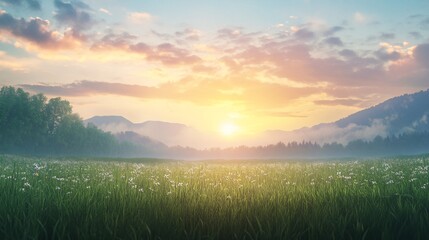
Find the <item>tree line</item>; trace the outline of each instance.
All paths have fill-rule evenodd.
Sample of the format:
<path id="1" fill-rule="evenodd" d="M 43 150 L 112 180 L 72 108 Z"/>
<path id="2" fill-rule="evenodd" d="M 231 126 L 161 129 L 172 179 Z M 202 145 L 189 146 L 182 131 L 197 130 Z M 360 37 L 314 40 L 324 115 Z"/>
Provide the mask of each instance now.
<path id="1" fill-rule="evenodd" d="M 82 120 L 78 115 L 72 112 L 72 107 L 69 102 L 60 98 L 52 98 L 48 100 L 47 97 L 42 94 L 31 95 L 20 88 L 16 88 L 9 86 L 1 87 L 0 94 L 0 153 L 13 154 L 56 155 L 99 156 L 117 156 L 124 155 L 127 151 L 134 150 L 136 147 L 128 143 L 120 143 L 112 134 L 104 132 L 92 125 L 85 126 Z"/>
<path id="2" fill-rule="evenodd" d="M 31 95 L 20 88 L 7 86 L 0 89 L 0 153 L 7 154 L 49 155 L 60 156 L 92 156 L 115 157 L 150 157 L 184 159 L 192 158 L 198 159 L 259 158 L 309 158 L 384 156 L 418 154 L 429 153 L 429 132 L 418 132 L 385 137 L 377 137 L 371 141 L 355 140 L 345 145 L 333 142 L 321 145 L 317 143 L 308 141 L 284 143 L 280 142 L 276 144 L 255 147 L 243 146 L 219 149 L 215 148 L 202 150 L 179 146 L 173 147 L 161 146 L 155 147 L 139 143 L 131 143 L 120 139 L 121 134 L 115 136 L 99 129 L 91 124 L 85 125 L 80 117 L 72 112 L 72 107 L 68 101 L 57 98 L 48 99 L 42 94 Z"/>
<path id="3" fill-rule="evenodd" d="M 371 141 L 357 140 L 352 141 L 344 145 L 336 142 L 321 144 L 309 141 L 283 143 L 281 142 L 264 146 L 257 146 L 253 147 L 245 146 L 241 146 L 222 149 L 216 148 L 199 151 L 191 148 L 176 147 L 170 149 L 174 156 L 181 155 L 192 158 L 199 158 L 197 157 L 222 159 L 231 158 L 241 158 L 256 159 L 260 158 L 269 159 L 303 158 L 360 157 L 374 157 L 389 156 L 408 155 L 425 154 L 429 153 L 429 132 L 414 132 L 385 137 L 385 138 L 378 136 Z"/>

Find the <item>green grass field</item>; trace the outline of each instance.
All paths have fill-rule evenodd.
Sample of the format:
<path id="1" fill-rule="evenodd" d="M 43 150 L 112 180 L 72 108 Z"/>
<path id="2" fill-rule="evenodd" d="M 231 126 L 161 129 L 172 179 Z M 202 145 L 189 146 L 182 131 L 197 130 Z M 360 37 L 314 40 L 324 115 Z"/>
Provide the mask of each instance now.
<path id="1" fill-rule="evenodd" d="M 429 239 L 429 156 L 420 157 L 353 161 L 305 162 L 259 161 L 201 161 L 197 162 L 142 160 L 127 162 L 121 160 L 61 159 L 42 159 L 0 155 L 0 239 Z"/>

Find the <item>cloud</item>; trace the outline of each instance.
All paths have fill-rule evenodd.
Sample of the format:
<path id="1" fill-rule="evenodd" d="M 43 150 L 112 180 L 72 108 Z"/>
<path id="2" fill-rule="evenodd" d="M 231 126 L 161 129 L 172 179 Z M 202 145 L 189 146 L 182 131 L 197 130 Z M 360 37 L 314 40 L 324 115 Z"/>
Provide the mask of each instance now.
<path id="1" fill-rule="evenodd" d="M 111 33 L 109 33 L 105 35 L 99 40 L 94 43 L 93 44 L 91 48 L 93 50 L 99 50 L 97 51 L 106 50 L 122 49 L 126 49 L 128 48 L 132 41 L 136 40 L 138 37 L 134 35 L 132 35 L 126 32 L 123 32 L 119 34 Z"/>
<path id="2" fill-rule="evenodd" d="M 355 22 L 361 24 L 365 23 L 367 22 L 369 18 L 364 14 L 360 12 L 355 12 L 353 16 Z"/>
<path id="3" fill-rule="evenodd" d="M 104 8 L 100 8 L 98 11 L 108 15 L 112 15 L 110 11 Z"/>
<path id="4" fill-rule="evenodd" d="M 339 50 L 339 55 L 346 58 L 347 59 L 352 59 L 358 57 L 358 56 L 355 51 L 348 49 L 344 49 L 340 51 Z"/>
<path id="5" fill-rule="evenodd" d="M 356 140 L 371 141 L 377 136 L 386 137 L 388 134 L 388 123 L 380 119 L 375 119 L 367 126 L 352 124 L 342 127 L 338 126 L 334 123 L 322 124 L 317 125 L 310 128 L 303 128 L 292 131 L 268 131 L 263 135 L 258 135 L 258 139 L 249 141 L 249 143 L 259 145 L 262 143 L 267 144 L 271 144 L 274 142 L 290 142 L 295 141 L 300 142 L 304 140 L 307 141 L 312 141 L 322 145 L 326 143 L 332 143 L 334 142 L 342 144 L 347 144 L 352 141 Z"/>
<path id="6" fill-rule="evenodd" d="M 218 36 L 221 38 L 234 38 L 241 35 L 241 29 L 239 28 L 223 28 L 219 30 L 218 31 Z"/>
<path id="7" fill-rule="evenodd" d="M 391 40 L 395 39 L 396 35 L 393 33 L 381 33 L 380 35 L 380 39 L 383 40 Z"/>
<path id="8" fill-rule="evenodd" d="M 367 96 L 377 91 L 376 89 L 382 87 L 397 90 L 412 79 L 423 79 L 425 72 L 419 72 L 412 56 L 414 46 L 408 44 L 394 45 L 386 43 L 380 44 L 380 48 L 376 50 L 366 49 L 332 49 L 328 51 L 318 44 L 306 41 L 297 41 L 295 34 L 299 29 L 308 29 L 296 27 L 290 35 L 279 35 L 273 34 L 269 37 L 262 39 L 260 35 L 250 36 L 242 29 L 236 32 L 229 31 L 222 31 L 225 37 L 221 40 L 227 42 L 223 45 L 218 45 L 221 49 L 225 49 L 218 61 L 226 68 L 230 74 L 240 74 L 248 72 L 267 78 L 276 77 L 278 81 L 291 82 L 300 85 L 318 85 L 327 87 L 320 89 L 321 93 L 331 86 L 346 87 L 356 87 L 361 86 L 362 93 L 368 89 L 372 92 L 365 93 Z M 323 35 L 324 29 L 312 32 L 315 40 Z M 249 41 L 237 43 L 236 39 L 245 35 L 249 36 Z M 327 43 L 340 45 L 339 42 L 332 41 Z M 407 85 L 410 90 L 411 86 Z"/>
<path id="9" fill-rule="evenodd" d="M 182 31 L 178 31 L 175 33 L 176 37 L 183 38 L 189 41 L 196 41 L 200 40 L 200 39 L 202 35 L 201 31 L 200 31 L 196 29 L 186 28 L 186 29 Z"/>
<path id="10" fill-rule="evenodd" d="M 151 34 L 152 34 L 157 37 L 165 41 L 169 41 L 175 38 L 174 37 L 174 36 L 170 34 L 165 33 L 161 33 L 157 31 L 153 30 L 151 30 Z"/>
<path id="11" fill-rule="evenodd" d="M 429 69 L 429 43 L 425 43 L 425 44 L 418 45 L 414 50 L 413 54 L 416 60 L 420 65 L 425 67 Z"/>
<path id="12" fill-rule="evenodd" d="M 44 20 L 40 18 L 30 18 L 28 21 L 22 18 L 18 19 L 9 14 L 4 11 L 0 11 L 0 31 L 4 32 L 15 37 L 25 40 L 38 46 L 44 48 L 53 49 L 61 47 L 70 47 L 74 44 L 74 39 L 66 34 L 61 34 L 58 32 L 50 30 L 50 23 L 48 20 Z"/>
<path id="13" fill-rule="evenodd" d="M 213 66 L 210 66 L 202 64 L 195 64 L 197 65 L 193 66 L 192 70 L 195 72 L 200 73 L 206 73 L 213 74 L 219 69 Z"/>
<path id="14" fill-rule="evenodd" d="M 153 48 L 153 51 L 145 52 L 144 50 L 143 52 L 147 53 L 147 60 L 154 60 L 159 61 L 167 65 L 189 64 L 193 64 L 198 62 L 202 60 L 198 56 L 194 55 L 187 50 L 179 48 L 169 43 L 163 43 Z M 134 47 L 134 51 L 138 49 Z M 139 49 L 141 52 L 141 46 Z M 138 46 L 137 44 L 133 46 Z"/>
<path id="15" fill-rule="evenodd" d="M 153 48 L 153 47 L 146 44 L 147 43 L 140 42 L 139 43 L 133 44 L 128 46 L 128 49 L 133 52 L 139 53 L 147 55 L 152 55 L 154 53 Z"/>
<path id="16" fill-rule="evenodd" d="M 355 99 L 336 99 L 332 100 L 317 100 L 313 102 L 318 105 L 333 106 L 337 106 L 341 105 L 346 106 L 356 106 L 361 103 L 361 100 Z"/>
<path id="17" fill-rule="evenodd" d="M 294 36 L 299 40 L 311 40 L 315 38 L 315 33 L 305 28 L 301 28 L 294 32 Z"/>
<path id="18" fill-rule="evenodd" d="M 4 69 L 14 71 L 21 71 L 28 70 L 29 66 L 32 65 L 32 62 L 26 59 L 22 59 L 13 57 L 8 55 L 7 54 L 6 52 L 0 51 L 0 70 Z"/>
<path id="19" fill-rule="evenodd" d="M 157 61 L 161 62 L 166 65 L 173 65 L 194 64 L 199 62 L 202 60 L 198 56 L 194 55 L 187 50 L 177 47 L 172 44 L 168 43 L 159 44 L 158 46 L 152 47 L 142 42 L 132 45 L 128 48 L 133 52 L 143 54 L 145 55 L 147 60 L 152 61 Z"/>
<path id="20" fill-rule="evenodd" d="M 291 87 L 279 84 L 267 83 L 252 80 L 229 78 L 231 79 L 201 78 L 197 79 L 191 78 L 185 78 L 179 81 L 162 84 L 156 87 L 151 87 L 139 85 L 133 85 L 118 83 L 114 83 L 87 81 L 82 81 L 64 85 L 24 84 L 19 86 L 31 91 L 44 93 L 48 95 L 61 96 L 80 96 L 103 95 L 107 94 L 134 97 L 141 99 L 159 99 L 192 102 L 197 105 L 212 105 L 224 102 L 241 106 L 250 107 L 255 110 L 262 109 L 269 109 L 275 107 L 286 107 L 291 101 L 314 93 L 317 90 L 313 88 L 299 88 Z"/>
<path id="21" fill-rule="evenodd" d="M 24 84 L 19 86 L 32 91 L 44 93 L 48 95 L 63 96 L 87 96 L 101 94 L 112 94 L 134 96 L 148 97 L 146 93 L 149 92 L 150 88 L 142 86 L 134 85 L 129 85 L 117 83 L 109 83 L 89 81 L 82 81 L 74 83 L 54 86 L 48 85 L 34 85 Z"/>
<path id="22" fill-rule="evenodd" d="M 7 3 L 5 4 L 16 6 L 22 6 L 24 1 L 26 6 L 33 10 L 39 10 L 41 9 L 41 5 L 39 0 L 0 0 L 0 2 Z"/>
<path id="23" fill-rule="evenodd" d="M 411 31 L 413 32 L 409 32 L 409 35 L 416 39 L 420 39 L 424 37 L 423 36 L 420 32 L 416 31 Z"/>
<path id="24" fill-rule="evenodd" d="M 308 116 L 303 115 L 295 113 L 288 112 L 282 111 L 262 111 L 257 113 L 260 114 L 268 116 L 283 118 L 307 118 Z"/>
<path id="25" fill-rule="evenodd" d="M 239 27 L 235 27 L 233 28 L 223 28 L 217 31 L 217 36 L 218 40 L 225 41 L 235 46 L 245 46 L 256 40 L 255 38 L 260 36 L 260 32 L 252 32 L 248 33 L 244 32 L 244 29 Z M 227 51 L 229 51 L 227 52 L 234 50 L 232 49 L 223 49 Z M 227 48 L 226 45 L 225 48 Z"/>
<path id="26" fill-rule="evenodd" d="M 91 48 L 92 50 L 101 51 L 121 51 L 125 53 L 133 54 L 137 54 L 143 56 L 146 60 L 151 61 L 161 62 L 165 65 L 173 66 L 174 65 L 192 65 L 201 62 L 201 58 L 186 49 L 178 47 L 172 44 L 168 43 L 163 43 L 156 46 L 152 46 L 147 44 L 143 42 L 134 42 L 137 38 L 136 36 L 123 32 L 125 33 L 119 34 L 110 33 L 106 35 L 101 39 L 93 44 Z"/>
<path id="27" fill-rule="evenodd" d="M 234 39 L 238 37 L 242 34 L 241 29 L 242 28 L 224 28 L 219 30 L 218 31 L 218 37 L 222 39 Z"/>
<path id="28" fill-rule="evenodd" d="M 354 99 L 362 101 L 359 105 L 368 107 L 372 105 L 373 103 L 369 101 L 368 103 L 368 97 L 376 91 L 378 87 L 370 86 L 359 86 L 355 87 L 355 86 L 351 87 L 347 86 L 332 86 L 323 90 L 329 96 L 330 96 L 335 99 Z M 376 100 L 375 103 L 379 103 L 380 100 Z"/>
<path id="29" fill-rule="evenodd" d="M 338 85 L 356 85 L 365 84 L 366 81 L 373 81 L 380 73 L 383 63 L 374 58 L 368 58 L 356 57 L 352 59 L 340 59 L 334 56 L 319 58 L 310 54 L 314 47 L 303 43 L 297 44 L 292 42 L 282 41 L 279 42 L 275 40 L 260 46 L 251 46 L 247 47 L 241 46 L 245 49 L 236 54 L 231 54 L 223 60 L 224 64 L 232 70 L 236 70 L 252 68 L 263 63 L 269 64 L 266 70 L 266 74 L 273 75 L 282 79 L 287 79 L 301 83 L 311 83 L 326 82 Z M 260 68 L 259 71 L 264 71 Z"/>
<path id="30" fill-rule="evenodd" d="M 132 12 L 128 14 L 128 20 L 133 23 L 145 23 L 151 21 L 153 17 L 150 13 L 144 12 Z"/>
<path id="31" fill-rule="evenodd" d="M 328 37 L 330 38 L 326 38 L 323 42 L 328 45 L 331 46 L 336 46 L 340 47 L 344 45 L 342 41 L 339 37 Z"/>
<path id="32" fill-rule="evenodd" d="M 395 51 L 388 51 L 384 48 L 381 48 L 374 53 L 377 58 L 383 61 L 395 61 L 400 59 L 401 58 L 401 54 L 399 52 Z"/>
<path id="33" fill-rule="evenodd" d="M 72 27 L 74 31 L 78 32 L 89 29 L 95 24 L 95 20 L 91 17 L 90 10 L 91 10 L 89 6 L 83 2 L 78 0 L 69 2 L 64 2 L 61 0 L 54 0 L 54 5 L 56 9 L 54 17 L 58 22 L 64 25 Z"/>
<path id="34" fill-rule="evenodd" d="M 330 28 L 323 33 L 325 36 L 329 36 L 333 35 L 338 32 L 343 31 L 345 28 L 341 26 L 334 26 Z"/>
<path id="35" fill-rule="evenodd" d="M 429 17 L 427 15 L 419 14 L 409 15 L 408 17 L 411 21 L 414 24 L 419 26 L 422 30 L 426 30 L 429 25 Z"/>
<path id="36" fill-rule="evenodd" d="M 194 41 L 201 40 L 201 34 L 197 29 L 188 28 L 168 34 L 152 33 L 159 36 L 158 44 L 154 44 L 127 32 L 117 33 L 112 30 L 104 35 L 95 34 L 81 42 L 78 54 L 85 60 L 90 59 L 96 61 L 100 59 L 132 59 L 134 64 L 147 64 L 146 66 L 161 64 L 169 71 L 180 71 L 180 77 L 196 78 L 208 75 L 214 79 L 212 84 L 208 84 L 209 80 L 195 80 L 184 82 L 198 85 L 198 91 L 187 92 L 196 99 L 196 95 L 204 93 L 215 99 L 221 99 L 217 94 L 225 95 L 234 102 L 249 102 L 247 95 L 250 91 L 260 98 L 271 98 L 270 94 L 260 93 L 265 87 L 268 93 L 273 90 L 278 101 L 272 101 L 273 104 L 281 106 L 285 102 L 273 86 L 266 83 L 275 82 L 279 88 L 285 90 L 289 95 L 291 86 L 297 87 L 298 91 L 303 91 L 303 96 L 326 93 L 328 99 L 341 98 L 335 101 L 318 102 L 319 105 L 348 105 L 359 104 L 352 101 L 375 93 L 379 87 L 393 89 L 415 80 L 411 80 L 406 78 L 424 79 L 425 73 L 418 69 L 425 64 L 425 52 L 421 47 L 414 50 L 414 46 L 406 45 L 397 46 L 386 43 L 381 44 L 378 50 L 368 49 L 344 49 L 343 39 L 333 34 L 345 30 L 338 26 L 314 29 L 308 24 L 303 24 L 286 33 L 286 29 L 272 29 L 268 32 L 248 32 L 243 28 L 223 28 L 216 32 L 216 36 L 210 44 L 211 52 L 198 49 Z M 40 27 L 38 32 L 48 34 L 44 35 L 25 34 L 24 30 L 13 30 L 17 23 L 9 24 L 9 22 L 24 22 L 23 26 L 29 25 L 30 20 L 23 20 L 7 17 L 4 12 L 0 16 L 0 29 L 15 37 L 36 43 L 41 46 L 59 46 L 66 35 L 50 30 L 48 21 L 34 19 Z M 353 95 L 337 96 L 328 89 L 333 88 L 359 88 Z M 202 87 L 216 89 L 220 93 L 206 90 Z M 335 47 L 328 49 L 320 42 Z M 82 5 L 80 9 L 89 9 L 88 5 Z M 189 98 L 181 95 L 173 99 Z M 260 100 L 262 106 L 269 100 Z M 164 85 L 161 93 L 168 92 Z M 238 84 L 248 84 L 251 83 L 247 88 Z M 199 101 L 205 102 L 204 97 L 199 97 Z M 285 100 L 293 98 L 286 95 Z M 262 81 L 265 84 L 255 84 Z M 215 83 L 223 87 L 216 87 Z M 178 92 L 170 91 L 174 95 Z"/>
<path id="37" fill-rule="evenodd" d="M 350 124 L 344 127 L 340 127 L 334 124 L 326 124 L 316 127 L 306 129 L 299 131 L 294 132 L 293 138 L 299 138 L 318 142 L 320 144 L 336 142 L 338 143 L 345 144 L 357 139 L 365 141 L 369 141 L 373 140 L 376 136 L 386 137 L 388 134 L 388 128 L 387 123 L 380 119 L 374 119 L 369 126 L 358 125 L 354 124 Z"/>

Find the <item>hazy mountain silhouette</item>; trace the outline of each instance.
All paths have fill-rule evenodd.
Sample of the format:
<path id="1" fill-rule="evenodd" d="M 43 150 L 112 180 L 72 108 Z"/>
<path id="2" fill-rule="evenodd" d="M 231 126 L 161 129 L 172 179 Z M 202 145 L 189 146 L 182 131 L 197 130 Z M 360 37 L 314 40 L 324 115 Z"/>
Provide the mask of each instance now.
<path id="1" fill-rule="evenodd" d="M 311 127 L 307 127 L 291 131 L 274 130 L 266 132 L 262 135 L 264 139 L 271 139 L 285 142 L 306 140 L 321 143 L 338 142 L 344 144 L 354 140 L 364 140 L 369 141 L 378 136 L 384 137 L 391 136 L 395 136 L 405 133 L 422 132 L 429 131 L 429 89 L 412 94 L 407 94 L 389 99 L 379 104 L 355 113 L 332 123 L 322 123 Z"/>
<path id="2" fill-rule="evenodd" d="M 91 123 L 98 127 L 103 126 L 118 125 L 123 126 L 130 127 L 134 125 L 134 123 L 133 123 L 127 119 L 121 116 L 95 116 L 91 118 L 83 121 L 86 124 Z"/>
<path id="3" fill-rule="evenodd" d="M 358 112 L 340 120 L 335 122 L 335 125 L 341 127 L 345 127 L 352 124 L 368 126 L 372 125 L 374 121 L 380 121 L 386 125 L 389 135 L 392 135 L 407 132 L 414 132 L 429 131 L 428 116 L 429 118 L 429 90 L 427 90 L 411 94 L 407 94 L 397 97 L 392 98 L 382 103 L 370 108 Z"/>
<path id="4" fill-rule="evenodd" d="M 408 133 L 429 131 L 429 90 L 411 94 L 407 94 L 392 98 L 384 102 L 364 110 L 357 112 L 335 122 L 329 123 L 322 123 L 311 127 L 307 127 L 291 131 L 274 130 L 266 131 L 260 134 L 233 142 L 230 142 L 231 146 L 244 145 L 254 146 L 271 144 L 276 142 L 309 141 L 317 142 L 321 144 L 335 142 L 346 144 L 351 141 L 360 140 L 372 141 L 377 136 L 385 137 Z M 91 123 L 103 130 L 111 132 L 115 134 L 121 132 L 132 131 L 139 134 L 164 143 L 169 146 L 181 145 L 202 148 L 206 146 L 212 147 L 219 143 L 223 143 L 219 139 L 215 140 L 205 135 L 193 128 L 179 123 L 173 123 L 157 121 L 149 121 L 141 123 L 133 123 L 125 118 L 120 116 L 98 116 L 85 120 L 85 123 Z"/>
<path id="5" fill-rule="evenodd" d="M 194 129 L 183 124 L 158 121 L 148 121 L 141 123 L 134 123 L 121 116 L 96 116 L 83 121 L 86 124 L 93 124 L 102 130 L 117 134 L 124 132 L 133 132 L 154 141 L 157 141 L 170 146 L 179 145 L 187 145 L 192 146 L 195 139 L 201 138 L 201 133 Z"/>
<path id="6" fill-rule="evenodd" d="M 121 116 L 96 116 L 91 118 L 83 121 L 87 124 L 91 123 L 100 128 L 109 131 L 113 133 L 121 132 L 129 130 L 138 132 L 141 134 L 149 136 L 158 134 L 161 135 L 165 133 L 173 134 L 177 134 L 189 129 L 186 125 L 177 123 L 172 123 L 160 121 L 148 121 L 141 123 L 134 123 L 125 118 Z M 142 134 L 146 132 L 149 134 Z"/>

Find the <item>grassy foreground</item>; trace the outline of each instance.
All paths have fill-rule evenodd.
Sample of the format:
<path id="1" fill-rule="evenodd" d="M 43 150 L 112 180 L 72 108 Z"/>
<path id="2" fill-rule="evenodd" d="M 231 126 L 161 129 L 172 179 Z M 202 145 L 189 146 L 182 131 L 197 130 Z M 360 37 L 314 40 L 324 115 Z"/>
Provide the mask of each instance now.
<path id="1" fill-rule="evenodd" d="M 139 163 L 122 163 L 118 161 L 56 160 L 0 156 L 0 239 L 426 239 L 429 235 L 429 157 L 424 157 L 338 162 L 312 163 L 259 161 L 205 162 L 148 161 Z"/>

